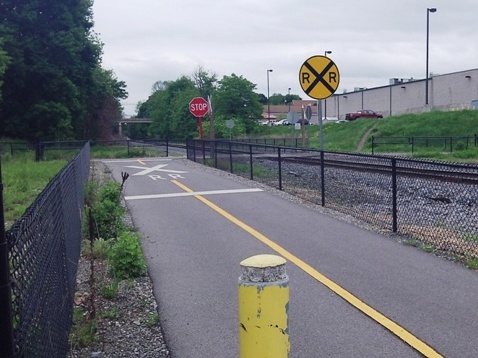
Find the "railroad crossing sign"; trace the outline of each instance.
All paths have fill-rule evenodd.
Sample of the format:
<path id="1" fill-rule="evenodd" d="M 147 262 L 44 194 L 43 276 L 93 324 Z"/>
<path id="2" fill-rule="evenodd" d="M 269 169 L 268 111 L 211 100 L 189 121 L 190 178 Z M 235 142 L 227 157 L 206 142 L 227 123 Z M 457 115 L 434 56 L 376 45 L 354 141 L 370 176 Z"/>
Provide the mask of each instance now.
<path id="1" fill-rule="evenodd" d="M 208 112 L 209 108 L 208 103 L 204 98 L 200 97 L 195 97 L 190 101 L 189 105 L 189 109 L 192 114 L 196 117 L 202 117 Z"/>
<path id="2" fill-rule="evenodd" d="M 329 58 L 325 56 L 317 55 L 309 58 L 304 62 L 300 69 L 299 76 L 299 81 L 302 88 L 307 95 L 315 99 L 324 99 L 329 97 L 335 92 L 339 85 L 340 77 L 338 69 L 335 63 Z"/>

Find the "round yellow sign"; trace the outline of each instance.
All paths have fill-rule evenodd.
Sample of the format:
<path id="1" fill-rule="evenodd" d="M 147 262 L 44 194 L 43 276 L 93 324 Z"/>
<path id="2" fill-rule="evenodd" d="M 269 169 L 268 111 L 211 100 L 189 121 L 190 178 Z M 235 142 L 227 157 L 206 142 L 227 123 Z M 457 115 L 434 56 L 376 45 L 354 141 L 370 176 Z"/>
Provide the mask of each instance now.
<path id="1" fill-rule="evenodd" d="M 304 62 L 300 69 L 299 76 L 299 81 L 302 88 L 307 95 L 315 99 L 324 99 L 330 97 L 338 88 L 340 80 L 340 75 L 336 64 L 329 58 L 325 56 L 317 55 L 311 57 Z"/>

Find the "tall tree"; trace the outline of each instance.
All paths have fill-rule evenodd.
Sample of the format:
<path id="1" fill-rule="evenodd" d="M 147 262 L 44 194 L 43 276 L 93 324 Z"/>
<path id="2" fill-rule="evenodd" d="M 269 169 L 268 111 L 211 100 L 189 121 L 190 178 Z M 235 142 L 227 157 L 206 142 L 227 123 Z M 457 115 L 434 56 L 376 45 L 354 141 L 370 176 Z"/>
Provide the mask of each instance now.
<path id="1" fill-rule="evenodd" d="M 89 126 L 85 119 L 96 117 L 91 111 L 100 111 L 102 106 L 97 104 L 98 98 L 93 97 L 104 87 L 104 83 L 98 82 L 98 73 L 101 57 L 101 44 L 92 31 L 92 0 L 0 0 L 0 37 L 4 38 L 5 43 L 4 48 L 12 59 L 5 72 L 3 91 L 4 100 L 0 109 L 1 122 L 0 127 L 0 135 L 30 139 L 56 139 L 60 137 L 83 137 L 87 134 Z M 106 102 L 109 97 L 100 97 Z"/>
<path id="2" fill-rule="evenodd" d="M 230 76 L 224 76 L 220 81 L 215 96 L 216 103 L 215 105 L 216 115 L 233 116 L 245 119 L 256 119 L 261 117 L 262 110 L 262 106 L 259 101 L 257 94 L 253 91 L 256 89 L 256 85 L 241 76 L 233 74 Z"/>
<path id="3" fill-rule="evenodd" d="M 10 58 L 8 57 L 6 52 L 2 49 L 3 47 L 3 41 L 0 37 L 0 104 L 1 106 L 2 98 L 2 92 L 1 90 L 3 82 L 3 78 L 7 65 L 9 62 Z"/>
<path id="4" fill-rule="evenodd" d="M 84 121 L 85 125 L 82 137 L 95 139 L 99 138 L 103 140 L 111 140 L 114 130 L 114 128 L 122 117 L 122 108 L 118 99 L 123 99 L 127 98 L 126 85 L 123 81 L 119 81 L 111 70 L 105 70 L 99 67 L 94 71 L 93 78 L 94 85 L 89 87 L 90 91 L 89 97 L 89 111 L 86 113 Z"/>
<path id="5" fill-rule="evenodd" d="M 220 120 L 233 119 L 237 127 L 245 129 L 243 134 L 252 132 L 257 125 L 256 119 L 260 118 L 262 113 L 262 106 L 259 100 L 259 96 L 254 92 L 256 85 L 241 76 L 231 74 L 231 76 L 225 76 L 220 80 L 215 96 L 215 114 L 217 115 L 216 128 L 221 128 Z"/>
<path id="6" fill-rule="evenodd" d="M 159 90 L 153 93 L 145 102 L 140 105 L 138 113 L 138 117 L 144 117 L 151 118 L 153 122 L 150 128 L 150 135 L 162 138 L 188 138 L 197 136 L 197 124 L 195 118 L 190 114 L 188 106 L 191 99 L 199 95 L 198 91 L 194 83 L 190 78 L 183 76 L 179 80 L 167 82 L 163 90 Z"/>
<path id="7" fill-rule="evenodd" d="M 199 66 L 193 74 L 193 79 L 201 97 L 206 99 L 212 94 L 216 87 L 217 79 L 216 74 L 207 72 L 202 66 Z"/>

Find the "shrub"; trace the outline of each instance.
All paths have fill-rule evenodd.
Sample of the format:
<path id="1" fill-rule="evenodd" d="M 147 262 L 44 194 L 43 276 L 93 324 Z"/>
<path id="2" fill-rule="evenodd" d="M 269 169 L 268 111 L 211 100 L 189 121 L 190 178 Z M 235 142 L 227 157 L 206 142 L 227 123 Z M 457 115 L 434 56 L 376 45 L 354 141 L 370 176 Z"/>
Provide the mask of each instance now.
<path id="1" fill-rule="evenodd" d="M 92 209 L 92 214 L 96 225 L 96 234 L 98 238 L 102 238 L 107 240 L 118 236 L 120 232 L 124 230 L 125 226 L 123 221 L 123 217 L 125 210 L 121 203 L 121 187 L 119 183 L 111 182 L 104 185 L 100 190 L 97 202 Z"/>
<path id="2" fill-rule="evenodd" d="M 123 232 L 114 242 L 108 254 L 108 261 L 112 269 L 114 276 L 119 280 L 138 277 L 145 275 L 147 271 L 147 266 L 142 253 L 140 242 L 140 238 L 137 234 L 130 232 Z"/>

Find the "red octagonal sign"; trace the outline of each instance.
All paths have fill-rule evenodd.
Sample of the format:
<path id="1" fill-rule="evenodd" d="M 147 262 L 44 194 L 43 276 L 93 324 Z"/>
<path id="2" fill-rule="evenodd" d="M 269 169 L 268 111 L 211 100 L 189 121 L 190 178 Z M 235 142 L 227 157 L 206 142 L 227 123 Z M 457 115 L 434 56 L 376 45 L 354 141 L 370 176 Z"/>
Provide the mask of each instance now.
<path id="1" fill-rule="evenodd" d="M 189 109 L 192 114 L 196 117 L 203 117 L 208 111 L 208 103 L 204 98 L 200 97 L 195 97 L 190 101 L 189 105 Z"/>

